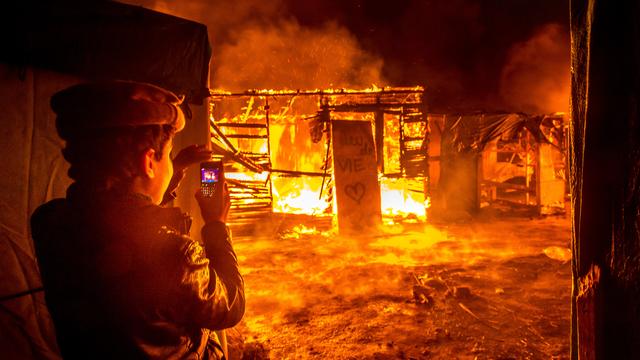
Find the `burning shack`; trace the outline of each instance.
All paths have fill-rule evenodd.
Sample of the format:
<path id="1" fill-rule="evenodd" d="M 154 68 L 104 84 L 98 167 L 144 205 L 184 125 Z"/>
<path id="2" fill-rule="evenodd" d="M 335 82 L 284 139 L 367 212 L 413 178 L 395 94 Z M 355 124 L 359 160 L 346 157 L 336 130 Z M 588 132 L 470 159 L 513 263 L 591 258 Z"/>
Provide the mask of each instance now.
<path id="1" fill-rule="evenodd" d="M 429 131 L 423 87 L 409 88 L 378 88 L 363 90 L 334 89 L 302 91 L 252 90 L 240 93 L 212 92 L 210 129 L 214 147 L 229 160 L 226 174 L 232 189 L 234 222 L 247 223 L 272 212 L 315 215 L 321 217 L 335 215 L 340 231 L 359 230 L 363 227 L 374 228 L 386 220 L 425 220 L 429 203 Z M 348 214 L 359 214 L 358 220 Z"/>
<path id="2" fill-rule="evenodd" d="M 372 228 L 383 218 L 386 223 L 397 221 L 426 221 L 428 213 L 446 217 L 474 214 L 481 208 L 500 203 L 527 208 L 538 214 L 564 212 L 566 185 L 566 120 L 564 114 L 533 115 L 514 113 L 428 114 L 423 88 L 389 88 L 362 90 L 250 90 L 239 93 L 212 91 L 210 127 L 212 143 L 220 154 L 226 154 L 228 178 L 232 187 L 234 223 L 249 224 L 271 213 L 305 214 L 334 219 L 342 230 L 347 231 L 340 223 L 341 215 L 355 212 L 367 213 L 357 222 Z M 370 157 L 354 159 L 347 148 L 351 145 L 362 145 L 365 153 L 370 149 Z M 352 178 L 353 171 L 371 169 L 366 177 Z M 347 137 L 365 131 L 355 139 L 344 139 L 343 126 L 350 126 Z M 363 212 L 361 204 L 381 211 Z M 371 188 L 377 196 L 364 199 Z"/>

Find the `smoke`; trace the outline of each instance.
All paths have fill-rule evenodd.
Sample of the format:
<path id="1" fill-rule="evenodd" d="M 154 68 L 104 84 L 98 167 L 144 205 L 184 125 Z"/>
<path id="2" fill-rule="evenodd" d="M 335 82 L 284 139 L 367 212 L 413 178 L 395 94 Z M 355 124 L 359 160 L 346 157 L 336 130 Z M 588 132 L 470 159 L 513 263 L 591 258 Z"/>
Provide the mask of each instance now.
<path id="1" fill-rule="evenodd" d="M 546 24 L 537 30 L 532 37 L 525 41 L 514 44 L 509 50 L 507 60 L 501 74 L 500 88 L 499 92 L 502 100 L 510 109 L 532 113 L 548 113 L 560 111 L 565 112 L 569 110 L 570 88 L 570 79 L 568 35 L 559 24 Z"/>
<path id="2" fill-rule="evenodd" d="M 368 87 L 373 84 L 380 85 L 384 83 L 381 74 L 383 61 L 363 50 L 358 41 L 346 28 L 329 21 L 318 27 L 301 26 L 296 19 L 288 13 L 286 6 L 281 0 L 269 1 L 219 1 L 213 2 L 201 0 L 191 1 L 166 0 L 162 1 L 138 0 L 131 3 L 203 23 L 208 27 L 213 50 L 212 75 L 211 87 L 234 91 L 240 91 L 253 88 L 285 88 Z"/>
<path id="3" fill-rule="evenodd" d="M 282 88 L 367 87 L 372 84 L 404 86 L 425 85 L 429 92 L 429 105 L 434 112 L 485 110 L 502 110 L 542 113 L 568 110 L 569 68 L 568 0 L 521 2 L 454 0 L 443 2 L 408 0 L 391 3 L 330 0 L 275 0 L 271 1 L 249 0 L 227 1 L 192 0 L 127 0 L 131 3 L 207 24 L 213 51 L 211 87 L 237 91 L 253 88 Z"/>
<path id="4" fill-rule="evenodd" d="M 207 25 L 210 38 L 214 48 L 214 56 L 217 52 L 216 48 L 219 44 L 229 41 L 229 37 L 244 27 L 252 25 L 266 25 L 277 19 L 285 17 L 286 11 L 281 1 L 263 1 L 251 0 L 229 1 L 191 0 L 182 1 L 178 0 L 129 0 L 128 3 L 145 7 L 164 13 L 195 21 Z"/>
<path id="5" fill-rule="evenodd" d="M 497 111 L 501 110 L 524 111 L 516 106 L 527 102 L 525 97 L 502 96 L 500 90 L 511 87 L 509 83 L 501 87 L 502 70 L 508 62 L 513 62 L 514 44 L 525 45 L 535 31 L 545 24 L 560 24 L 555 28 L 552 38 L 554 47 L 541 49 L 535 40 L 531 45 L 553 57 L 567 48 L 557 58 L 557 65 L 548 58 L 542 61 L 561 71 L 549 77 L 561 78 L 568 71 L 569 65 L 568 16 L 569 0 L 518 1 L 488 0 L 455 0 L 443 1 L 403 0 L 391 2 L 375 1 L 309 0 L 301 1 L 283 0 L 300 23 L 313 26 L 335 20 L 355 35 L 362 46 L 384 59 L 383 75 L 389 84 L 400 86 L 424 85 L 427 89 L 428 107 L 435 113 L 475 111 Z M 541 106 L 527 106 L 535 111 Z M 558 106 L 545 106 L 553 109 Z"/>
<path id="6" fill-rule="evenodd" d="M 319 29 L 303 28 L 296 21 L 288 20 L 266 27 L 254 26 L 243 30 L 229 43 L 222 45 L 215 69 L 214 83 L 233 90 L 252 88 L 313 88 L 336 87 L 367 87 L 374 83 L 379 85 L 382 81 L 380 74 L 382 66 L 382 61 L 365 52 L 360 48 L 356 39 L 345 29 L 334 23 L 328 23 Z"/>

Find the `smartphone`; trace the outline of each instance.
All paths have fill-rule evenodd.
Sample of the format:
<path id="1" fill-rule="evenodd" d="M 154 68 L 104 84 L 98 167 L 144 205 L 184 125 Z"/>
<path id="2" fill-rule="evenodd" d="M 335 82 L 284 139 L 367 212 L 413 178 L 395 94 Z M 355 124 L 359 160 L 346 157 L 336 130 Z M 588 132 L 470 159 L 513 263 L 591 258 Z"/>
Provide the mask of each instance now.
<path id="1" fill-rule="evenodd" d="M 222 182 L 223 178 L 223 165 L 222 161 L 208 161 L 200 164 L 201 182 L 201 189 L 204 196 L 212 197 L 218 185 Z"/>

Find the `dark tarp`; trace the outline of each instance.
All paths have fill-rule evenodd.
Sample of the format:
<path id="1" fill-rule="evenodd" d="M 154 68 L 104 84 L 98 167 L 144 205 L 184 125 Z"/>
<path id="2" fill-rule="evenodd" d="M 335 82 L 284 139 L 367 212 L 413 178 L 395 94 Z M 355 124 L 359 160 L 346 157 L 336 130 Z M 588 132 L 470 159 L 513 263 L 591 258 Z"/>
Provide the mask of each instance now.
<path id="1" fill-rule="evenodd" d="M 177 93 L 186 95 L 191 102 L 198 103 L 208 94 L 207 90 L 211 50 L 206 26 L 192 21 L 156 12 L 140 7 L 109 1 L 62 1 L 40 2 L 29 0 L 13 2 L 4 6 L 0 16 L 0 37 L 3 49 L 0 53 L 0 61 L 14 65 L 28 65 L 78 76 L 88 79 L 121 79 L 148 82 L 167 88 Z"/>
<path id="2" fill-rule="evenodd" d="M 534 116 L 518 113 L 508 113 L 506 114 L 478 114 L 454 116 L 448 117 L 444 131 L 450 133 L 450 143 L 446 144 L 458 152 L 463 152 L 474 151 L 478 152 L 483 150 L 486 144 L 499 137 L 506 139 L 514 139 L 523 128 L 527 129 L 537 142 L 548 142 L 540 127 L 545 116 Z"/>

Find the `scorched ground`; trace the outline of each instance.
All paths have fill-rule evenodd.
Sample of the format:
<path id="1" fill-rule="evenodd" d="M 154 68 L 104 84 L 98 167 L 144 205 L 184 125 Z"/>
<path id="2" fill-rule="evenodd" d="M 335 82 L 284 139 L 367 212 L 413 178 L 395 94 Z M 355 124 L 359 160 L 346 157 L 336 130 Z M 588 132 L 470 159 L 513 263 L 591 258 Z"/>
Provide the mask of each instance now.
<path id="1" fill-rule="evenodd" d="M 571 231 L 569 216 L 540 218 L 508 216 L 487 212 L 471 222 L 388 226 L 382 234 L 366 234 L 359 238 L 346 238 L 315 225 L 313 218 L 287 215 L 261 224 L 253 236 L 236 236 L 236 247 L 246 283 L 247 311 L 242 324 L 229 332 L 234 357 L 260 359 L 567 359 L 569 354 L 570 302 L 571 280 L 569 243 Z"/>

